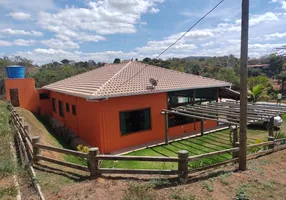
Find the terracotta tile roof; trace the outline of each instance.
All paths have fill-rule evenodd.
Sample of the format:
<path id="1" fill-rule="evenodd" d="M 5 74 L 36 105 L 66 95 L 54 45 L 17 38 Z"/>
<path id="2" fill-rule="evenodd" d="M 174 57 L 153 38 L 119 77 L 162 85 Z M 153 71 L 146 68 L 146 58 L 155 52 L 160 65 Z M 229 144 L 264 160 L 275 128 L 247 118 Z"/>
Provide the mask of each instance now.
<path id="1" fill-rule="evenodd" d="M 230 83 L 200 76 L 185 73 L 145 64 L 140 62 L 131 61 L 127 63 L 110 64 L 100 68 L 59 81 L 43 87 L 45 89 L 80 97 L 88 99 L 97 99 L 120 96 L 127 96 L 162 92 L 182 90 L 200 88 L 217 87 L 230 86 Z M 150 77 L 158 81 L 157 86 L 153 89 L 147 88 L 151 85 L 149 81 Z"/>

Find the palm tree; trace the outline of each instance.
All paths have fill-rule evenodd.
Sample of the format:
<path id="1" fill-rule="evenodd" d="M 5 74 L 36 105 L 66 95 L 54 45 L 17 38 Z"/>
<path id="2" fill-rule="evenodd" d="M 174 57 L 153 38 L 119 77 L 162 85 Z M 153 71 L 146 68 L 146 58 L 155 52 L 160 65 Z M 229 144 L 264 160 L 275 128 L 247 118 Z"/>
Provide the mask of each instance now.
<path id="1" fill-rule="evenodd" d="M 263 85 L 259 84 L 260 85 L 256 85 L 251 89 L 253 90 L 248 90 L 249 98 L 251 101 L 256 102 L 262 98 L 263 97 L 264 87 Z"/>

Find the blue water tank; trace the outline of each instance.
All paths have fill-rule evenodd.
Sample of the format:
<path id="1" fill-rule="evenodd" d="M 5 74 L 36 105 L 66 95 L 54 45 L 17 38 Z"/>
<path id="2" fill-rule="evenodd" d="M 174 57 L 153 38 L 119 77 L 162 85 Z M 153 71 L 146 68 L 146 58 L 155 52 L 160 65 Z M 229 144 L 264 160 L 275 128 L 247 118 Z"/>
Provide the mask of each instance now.
<path id="1" fill-rule="evenodd" d="M 8 78 L 16 79 L 17 78 L 24 78 L 25 74 L 25 67 L 23 66 L 15 65 L 11 65 L 13 66 L 8 66 L 6 67 L 6 71 Z"/>

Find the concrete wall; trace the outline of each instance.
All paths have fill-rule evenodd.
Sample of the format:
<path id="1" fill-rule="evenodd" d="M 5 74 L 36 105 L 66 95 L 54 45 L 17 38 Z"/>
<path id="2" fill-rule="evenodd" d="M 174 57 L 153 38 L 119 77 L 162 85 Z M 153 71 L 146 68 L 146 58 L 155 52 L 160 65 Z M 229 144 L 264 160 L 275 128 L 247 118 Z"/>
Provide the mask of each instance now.
<path id="1" fill-rule="evenodd" d="M 33 112 L 38 112 L 38 110 L 40 106 L 39 95 L 38 91 L 35 87 L 35 82 L 33 78 L 24 78 L 22 79 L 5 79 L 6 100 L 10 101 L 10 89 L 18 89 L 18 95 L 20 106 L 20 107 L 24 108 Z"/>

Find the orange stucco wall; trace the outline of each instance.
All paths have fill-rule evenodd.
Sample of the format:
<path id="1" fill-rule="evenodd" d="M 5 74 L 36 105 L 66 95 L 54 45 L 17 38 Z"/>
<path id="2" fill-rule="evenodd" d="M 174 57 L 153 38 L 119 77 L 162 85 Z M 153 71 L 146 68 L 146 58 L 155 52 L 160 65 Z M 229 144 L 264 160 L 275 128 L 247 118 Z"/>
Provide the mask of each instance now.
<path id="1" fill-rule="evenodd" d="M 50 91 L 50 104 L 52 110 L 52 98 L 56 99 L 56 112 L 51 111 L 51 116 L 55 118 L 63 123 L 70 129 L 75 133 L 79 135 L 85 141 L 92 146 L 101 148 L 101 136 L 102 132 L 101 130 L 102 126 L 101 115 L 101 102 L 89 102 L 82 98 L 63 94 Z M 59 100 L 63 102 L 64 117 L 59 116 Z M 76 105 L 76 115 L 72 115 L 72 105 Z M 66 111 L 66 103 L 70 104 L 69 105 L 69 112 Z"/>
<path id="2" fill-rule="evenodd" d="M 166 102 L 166 93 L 159 93 L 155 94 L 133 96 L 112 98 L 102 102 L 103 109 L 104 135 L 104 141 L 103 152 L 110 152 L 121 149 L 142 144 L 149 142 L 158 140 L 164 138 L 165 122 L 164 117 L 161 113 L 162 109 L 167 107 Z M 121 111 L 136 110 L 146 108 L 150 108 L 151 112 L 151 130 L 144 131 L 133 133 L 126 135 L 122 136 L 120 132 L 120 125 L 119 112 Z"/>
<path id="3" fill-rule="evenodd" d="M 85 99 L 55 92 L 50 92 L 50 103 L 52 107 L 52 98 L 56 98 L 56 112 L 52 112 L 52 116 L 62 122 L 92 146 L 99 147 L 101 153 L 108 153 L 130 147 L 164 139 L 165 135 L 165 117 L 161 113 L 162 109 L 166 108 L 166 93 L 161 93 L 145 95 L 112 98 L 96 102 L 89 102 Z M 120 120 L 119 115 L 120 111 L 136 110 L 145 108 L 150 108 L 151 112 L 151 129 L 149 130 L 132 133 L 122 136 L 120 130 Z M 169 133 L 170 137 L 177 136 L 181 134 L 193 132 L 194 130 L 194 124 L 187 124 L 185 125 L 169 128 Z M 59 111 L 58 102 L 59 100 L 63 102 L 64 108 L 64 117 L 59 116 Z M 216 122 L 209 121 L 205 120 L 205 129 L 217 126 Z M 70 104 L 70 113 L 66 112 L 65 102 Z M 76 116 L 72 115 L 72 105 L 76 105 Z M 200 130 L 200 122 L 197 122 L 196 126 L 196 130 Z"/>
<path id="4" fill-rule="evenodd" d="M 33 78 L 25 78 L 21 79 L 5 79 L 6 100 L 10 101 L 10 89 L 18 89 L 18 95 L 19 99 L 20 107 L 24 108 L 33 112 L 38 112 L 39 106 L 40 106 L 38 90 L 35 87 L 35 82 Z"/>

